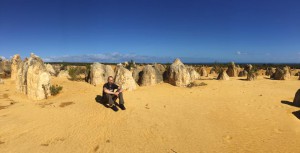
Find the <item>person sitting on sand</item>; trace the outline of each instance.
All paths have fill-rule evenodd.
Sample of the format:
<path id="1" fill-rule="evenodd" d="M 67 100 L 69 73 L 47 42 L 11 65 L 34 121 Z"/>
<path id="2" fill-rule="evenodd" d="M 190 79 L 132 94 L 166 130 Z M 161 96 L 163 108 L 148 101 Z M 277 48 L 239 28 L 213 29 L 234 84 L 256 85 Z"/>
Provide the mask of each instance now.
<path id="1" fill-rule="evenodd" d="M 126 109 L 124 105 L 124 101 L 122 91 L 123 91 L 121 87 L 120 87 L 114 83 L 114 78 L 111 76 L 108 77 L 108 82 L 103 85 L 103 96 L 106 100 L 107 101 L 108 99 L 108 104 L 114 111 L 118 111 L 118 109 L 115 105 L 115 100 L 119 98 L 119 107 L 123 110 L 125 110 Z"/>

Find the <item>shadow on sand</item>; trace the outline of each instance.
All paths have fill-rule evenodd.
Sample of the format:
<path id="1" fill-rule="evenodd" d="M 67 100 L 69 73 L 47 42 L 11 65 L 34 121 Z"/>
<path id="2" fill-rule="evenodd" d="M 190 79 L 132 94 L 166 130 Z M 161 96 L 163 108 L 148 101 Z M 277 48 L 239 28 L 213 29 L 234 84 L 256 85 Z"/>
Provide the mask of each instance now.
<path id="1" fill-rule="evenodd" d="M 291 113 L 299 119 L 300 119 L 300 110 L 298 111 L 297 111 Z"/>
<path id="2" fill-rule="evenodd" d="M 100 95 L 98 95 L 95 97 L 95 101 L 98 103 L 103 105 L 103 106 L 107 108 L 110 108 L 113 109 L 106 104 L 108 104 L 106 100 Z M 119 106 L 119 104 L 115 102 L 114 103 L 118 108 Z"/>
<path id="3" fill-rule="evenodd" d="M 289 101 L 286 101 L 282 100 L 281 103 L 284 104 L 296 107 L 300 108 L 299 106 L 294 105 L 294 103 Z"/>
<path id="4" fill-rule="evenodd" d="M 300 108 L 300 106 L 297 106 L 293 104 L 295 103 L 288 101 L 281 101 L 282 104 L 284 104 L 299 108 Z M 296 111 L 291 113 L 293 114 L 293 115 L 299 119 L 300 119 L 300 110 Z"/>

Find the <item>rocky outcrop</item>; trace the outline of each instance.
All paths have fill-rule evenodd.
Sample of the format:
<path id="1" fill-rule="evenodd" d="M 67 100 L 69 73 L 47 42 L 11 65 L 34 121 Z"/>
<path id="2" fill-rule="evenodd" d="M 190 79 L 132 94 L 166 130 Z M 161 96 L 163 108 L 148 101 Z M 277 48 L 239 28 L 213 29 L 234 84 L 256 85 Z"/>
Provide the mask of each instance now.
<path id="1" fill-rule="evenodd" d="M 231 62 L 228 67 L 228 68 L 226 72 L 227 73 L 229 77 L 237 77 L 238 75 L 238 70 L 234 63 L 235 62 Z"/>
<path id="2" fill-rule="evenodd" d="M 293 102 L 293 105 L 296 106 L 300 107 L 300 90 L 299 88 L 295 95 Z"/>
<path id="3" fill-rule="evenodd" d="M 10 61 L 6 59 L 2 59 L 0 58 L 1 59 L 0 64 L 0 77 L 4 78 L 8 78 L 11 77 L 11 63 Z"/>
<path id="4" fill-rule="evenodd" d="M 276 68 L 274 68 L 268 67 L 266 70 L 266 71 L 265 75 L 270 76 L 271 76 L 276 72 Z"/>
<path id="5" fill-rule="evenodd" d="M 286 66 L 287 67 L 282 68 L 284 69 L 277 68 L 274 74 L 272 74 L 271 78 L 275 80 L 286 80 L 290 79 L 291 75 L 290 72 L 290 68 Z"/>
<path id="6" fill-rule="evenodd" d="M 132 76 L 132 72 L 131 72 L 127 69 L 122 66 L 123 65 L 118 65 L 116 72 L 115 83 L 122 87 L 125 90 L 131 91 L 136 89 L 137 87 L 137 85 L 135 81 Z"/>
<path id="7" fill-rule="evenodd" d="M 90 76 L 90 83 L 94 85 L 97 85 L 102 84 L 106 82 L 107 82 L 107 78 L 110 76 L 115 76 L 115 74 L 111 66 L 110 65 L 106 65 L 99 63 L 95 63 L 91 65 Z"/>
<path id="8" fill-rule="evenodd" d="M 200 79 L 200 75 L 192 66 L 188 66 L 190 67 L 187 67 L 188 71 L 190 74 L 190 78 L 191 82 L 195 80 L 196 80 Z"/>
<path id="9" fill-rule="evenodd" d="M 68 78 L 69 80 L 70 76 L 68 70 L 62 70 L 58 73 L 57 77 L 62 78 Z"/>
<path id="10" fill-rule="evenodd" d="M 158 70 L 158 71 L 162 76 L 166 70 L 166 67 L 165 69 L 164 65 L 155 63 L 154 66 L 155 69 Z"/>
<path id="11" fill-rule="evenodd" d="M 168 78 L 168 82 L 173 85 L 183 87 L 185 87 L 191 83 L 191 78 L 190 74 L 188 70 L 185 66 L 180 60 L 181 59 L 176 59 L 170 66 L 167 73 Z"/>
<path id="12" fill-rule="evenodd" d="M 45 66 L 47 70 L 51 76 L 56 76 L 57 73 L 56 72 L 51 64 L 46 64 Z"/>
<path id="13" fill-rule="evenodd" d="M 132 75 L 134 79 L 136 82 L 137 83 L 138 83 L 141 76 L 141 72 L 142 72 L 144 67 L 142 66 L 136 66 L 132 71 Z"/>
<path id="14" fill-rule="evenodd" d="M 242 70 L 241 72 L 240 70 L 238 77 L 243 77 L 247 76 L 248 72 L 246 70 Z"/>
<path id="15" fill-rule="evenodd" d="M 16 80 L 19 67 L 18 67 L 21 62 L 22 62 L 21 58 L 19 54 L 15 54 L 17 55 L 14 55 L 12 59 L 11 70 L 11 80 Z"/>
<path id="16" fill-rule="evenodd" d="M 208 74 L 204 66 L 203 65 L 200 69 L 200 76 L 208 77 Z"/>
<path id="17" fill-rule="evenodd" d="M 160 71 L 151 65 L 146 65 L 143 69 L 143 71 L 141 71 L 141 76 L 138 82 L 140 84 L 138 85 L 145 86 L 149 86 L 157 84 L 163 82 L 163 77 Z"/>
<path id="18" fill-rule="evenodd" d="M 19 68 L 17 72 L 16 83 L 16 87 L 19 92 L 26 94 L 31 99 L 36 100 L 40 100 L 45 99 L 49 96 L 51 96 L 50 89 L 50 75 L 47 70 L 41 58 L 33 54 L 31 54 L 30 58 L 25 60 L 18 65 Z"/>
<path id="19" fill-rule="evenodd" d="M 257 79 L 257 74 L 253 72 L 249 72 L 248 74 L 247 72 L 247 80 L 249 81 L 253 81 Z"/>
<path id="20" fill-rule="evenodd" d="M 229 80 L 230 79 L 225 70 L 223 69 L 221 70 L 220 71 L 220 72 L 217 78 L 217 80 Z"/>

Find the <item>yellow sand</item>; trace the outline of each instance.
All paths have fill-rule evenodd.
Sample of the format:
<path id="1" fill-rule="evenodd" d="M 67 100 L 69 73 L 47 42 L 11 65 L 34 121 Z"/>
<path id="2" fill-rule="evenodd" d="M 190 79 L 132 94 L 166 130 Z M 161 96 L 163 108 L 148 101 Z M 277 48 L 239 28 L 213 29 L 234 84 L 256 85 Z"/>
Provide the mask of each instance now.
<path id="1" fill-rule="evenodd" d="M 134 91 L 124 93 L 127 110 L 114 112 L 95 101 L 95 97 L 103 92 L 101 86 L 96 87 L 83 82 L 73 82 L 66 79 L 52 78 L 52 84 L 58 84 L 63 86 L 63 91 L 58 95 L 42 101 L 31 101 L 24 95 L 17 93 L 13 82 L 7 79 L 4 85 L 0 85 L 0 153 L 14 152 L 27 153 L 43 152 L 76 153 L 97 152 L 106 153 L 137 153 L 141 152 L 154 153 L 189 153 L 212 152 L 223 153 L 250 152 L 254 153 L 277 152 L 300 152 L 300 121 L 291 113 L 300 109 L 286 104 L 281 104 L 282 100 L 292 101 L 295 93 L 300 87 L 300 81 L 295 77 L 286 81 L 278 81 L 270 80 L 260 76 L 258 80 L 250 82 L 234 78 L 229 81 L 207 80 L 200 80 L 208 85 L 191 88 L 182 88 L 163 83 L 155 86 L 141 87 Z"/>

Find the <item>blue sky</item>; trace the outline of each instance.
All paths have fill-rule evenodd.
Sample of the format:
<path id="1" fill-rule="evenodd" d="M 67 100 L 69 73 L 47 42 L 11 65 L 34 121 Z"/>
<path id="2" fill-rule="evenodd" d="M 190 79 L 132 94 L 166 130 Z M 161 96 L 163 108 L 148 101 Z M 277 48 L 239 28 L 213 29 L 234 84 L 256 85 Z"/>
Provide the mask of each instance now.
<path id="1" fill-rule="evenodd" d="M 174 0 L 96 0 L 0 0 L 0 55 L 8 58 L 17 53 L 24 57 L 33 52 L 48 61 L 121 62 L 125 60 L 133 59 L 139 62 L 171 62 L 174 58 L 179 57 L 185 62 L 226 62 L 230 61 L 243 62 L 300 62 L 300 1 L 294 0 L 205 0 L 188 1 Z"/>

